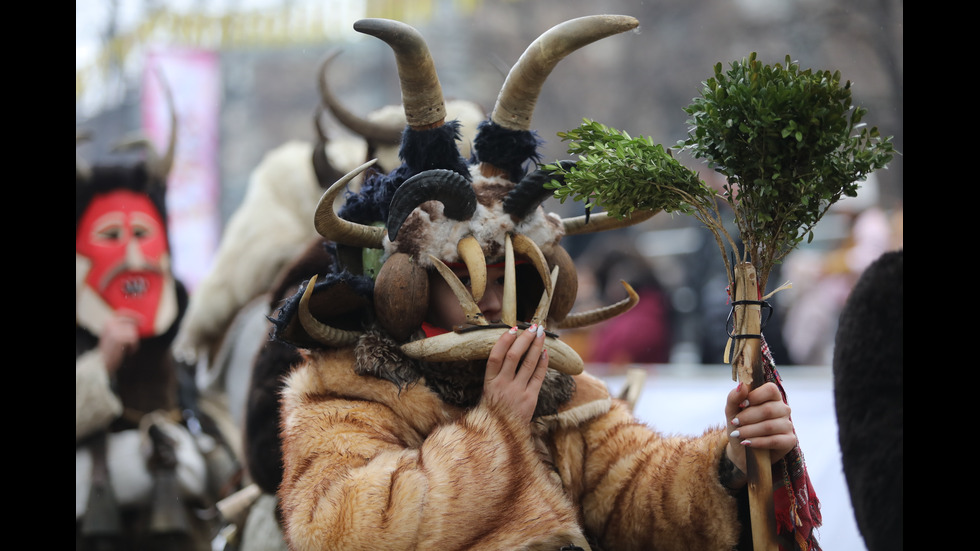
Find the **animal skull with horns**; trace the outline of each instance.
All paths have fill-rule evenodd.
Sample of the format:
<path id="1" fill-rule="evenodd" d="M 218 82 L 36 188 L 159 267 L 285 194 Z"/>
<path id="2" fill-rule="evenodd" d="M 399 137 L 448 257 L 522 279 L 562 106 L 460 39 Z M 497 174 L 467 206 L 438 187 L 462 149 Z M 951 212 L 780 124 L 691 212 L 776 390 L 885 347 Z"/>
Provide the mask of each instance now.
<path id="1" fill-rule="evenodd" d="M 276 337 L 303 345 L 352 346 L 364 329 L 350 326 L 351 313 L 373 302 L 373 319 L 400 343 L 405 356 L 430 362 L 469 361 L 487 358 L 495 341 L 511 327 L 537 323 L 549 328 L 565 329 L 591 325 L 623 313 L 638 303 L 636 292 L 624 282 L 629 298 L 593 311 L 570 314 L 577 292 L 577 275 L 572 259 L 560 244 L 562 236 L 610 230 L 646 221 L 658 211 L 639 211 L 622 220 L 601 213 L 565 219 L 545 212 L 541 205 L 553 193 L 543 185 L 559 175 L 540 169 L 527 173 L 525 165 L 539 160 L 537 136 L 529 129 L 533 110 L 544 81 L 559 61 L 573 51 L 597 40 L 638 27 L 636 18 L 617 15 L 597 15 L 570 20 L 551 28 L 534 41 L 509 72 L 489 118 L 479 126 L 469 162 L 457 150 L 458 121 L 446 122 L 446 110 L 441 88 L 427 45 L 417 30 L 401 22 L 368 18 L 355 23 L 354 29 L 387 42 L 396 56 L 407 123 L 401 147 L 402 165 L 387 175 L 370 175 L 358 194 L 350 193 L 338 214 L 333 205 L 351 181 L 374 164 L 371 160 L 340 179 L 322 195 L 313 222 L 320 235 L 335 243 L 350 272 L 376 276 L 371 295 L 351 302 L 352 282 L 339 277 L 318 284 L 315 276 L 297 296 L 298 306 L 280 310 Z M 451 332 L 422 338 L 421 326 L 429 306 L 429 270 L 436 270 L 455 292 L 468 321 Z M 485 318 L 477 305 L 485 289 L 487 263 L 505 263 L 502 319 L 497 324 Z M 546 333 L 551 367 L 568 375 L 581 372 L 584 364 L 576 352 L 550 331 Z M 469 271 L 472 286 L 467 290 L 447 264 L 463 263 Z"/>

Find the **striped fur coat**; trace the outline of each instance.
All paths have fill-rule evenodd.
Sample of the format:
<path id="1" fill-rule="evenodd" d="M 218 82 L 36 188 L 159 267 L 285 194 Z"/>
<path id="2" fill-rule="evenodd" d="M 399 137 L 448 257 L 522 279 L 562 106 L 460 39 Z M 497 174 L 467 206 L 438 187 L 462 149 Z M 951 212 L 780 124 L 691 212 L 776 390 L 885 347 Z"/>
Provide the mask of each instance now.
<path id="1" fill-rule="evenodd" d="M 283 394 L 281 416 L 285 473 L 279 491 L 286 536 L 292 549 L 554 550 L 565 549 L 723 550 L 735 547 L 740 532 L 736 501 L 719 481 L 719 462 L 728 439 L 720 427 L 697 437 L 667 437 L 634 420 L 625 403 L 611 398 L 603 382 L 585 373 L 574 377 L 574 390 L 553 414 L 539 416 L 531 425 L 522 425 L 479 401 L 472 407 L 451 406 L 425 378 L 401 384 L 362 366 L 366 353 L 378 358 L 378 347 L 305 351 L 305 361 L 290 374 Z"/>

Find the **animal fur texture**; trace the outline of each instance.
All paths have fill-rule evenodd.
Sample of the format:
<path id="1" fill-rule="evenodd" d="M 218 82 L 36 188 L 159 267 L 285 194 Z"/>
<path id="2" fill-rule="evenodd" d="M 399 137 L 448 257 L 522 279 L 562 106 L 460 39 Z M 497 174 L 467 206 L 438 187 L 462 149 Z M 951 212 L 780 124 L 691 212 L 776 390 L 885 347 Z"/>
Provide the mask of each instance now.
<path id="1" fill-rule="evenodd" d="M 244 428 L 244 457 L 249 476 L 266 493 L 275 495 L 282 477 L 281 442 L 279 435 L 279 399 L 284 380 L 291 368 L 301 360 L 298 350 L 292 345 L 267 338 L 259 349 L 252 364 L 245 401 Z M 286 297 L 290 296 L 312 274 L 323 274 L 331 271 L 335 260 L 321 238 L 311 244 L 302 255 L 284 268 L 277 277 L 269 296 L 268 308 L 270 312 Z"/>
<path id="2" fill-rule="evenodd" d="M 76 362 L 76 443 L 100 429 L 107 426 L 123 412 L 123 405 L 119 397 L 113 392 L 109 375 L 105 368 L 101 353 L 96 347 L 77 357 Z"/>
<path id="3" fill-rule="evenodd" d="M 460 262 L 457 245 L 463 237 L 472 236 L 480 243 L 487 258 L 496 260 L 503 257 L 505 236 L 518 233 L 529 238 L 537 244 L 545 255 L 552 256 L 564 233 L 560 217 L 538 208 L 518 221 L 503 212 L 504 199 L 513 188 L 513 183 L 501 177 L 485 177 L 480 174 L 480 169 L 478 165 L 470 167 L 472 184 L 478 200 L 474 214 L 466 220 L 452 221 L 445 215 L 442 203 L 433 201 L 414 210 L 404 223 L 394 244 L 386 234 L 383 242 L 386 258 L 397 252 L 403 252 L 414 258 L 424 267 L 432 267 L 430 256 L 448 262 Z"/>
<path id="4" fill-rule="evenodd" d="M 537 417 L 532 425 L 521 424 L 485 402 L 466 409 L 445 403 L 424 379 L 402 385 L 356 370 L 355 366 L 376 363 L 359 355 L 384 356 L 376 341 L 371 347 L 304 351 L 305 361 L 290 374 L 282 397 L 283 481 L 279 491 L 287 539 L 292 549 L 558 549 L 569 544 L 586 549 L 649 550 L 732 549 L 740 536 L 736 501 L 718 480 L 718 467 L 728 439 L 720 427 L 699 437 L 665 436 L 633 419 L 626 402 L 612 399 L 603 383 L 587 374 L 576 376 L 574 393 L 556 414 Z"/>
<path id="5" fill-rule="evenodd" d="M 225 330 L 239 309 L 255 297 L 266 291 L 281 268 L 300 254 L 310 241 L 319 237 L 311 223 L 316 205 L 323 191 L 318 184 L 312 166 L 312 144 L 300 141 L 290 141 L 268 152 L 250 176 L 248 190 L 241 204 L 228 221 L 210 271 L 200 283 L 193 294 L 177 345 L 181 352 L 193 357 L 214 352 Z"/>
<path id="6" fill-rule="evenodd" d="M 843 466 L 857 523 L 869 551 L 903 549 L 903 278 L 904 250 L 885 253 L 863 272 L 842 310 L 836 336 L 833 363 L 835 401 Z"/>

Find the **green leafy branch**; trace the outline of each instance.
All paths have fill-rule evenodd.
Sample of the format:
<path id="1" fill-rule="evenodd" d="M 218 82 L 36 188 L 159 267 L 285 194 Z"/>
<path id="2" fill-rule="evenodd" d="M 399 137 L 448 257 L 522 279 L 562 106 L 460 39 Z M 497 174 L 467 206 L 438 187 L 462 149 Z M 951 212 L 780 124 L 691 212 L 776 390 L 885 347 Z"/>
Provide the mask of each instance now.
<path id="1" fill-rule="evenodd" d="M 556 197 L 563 201 L 569 197 L 587 201 L 587 206 L 602 206 L 613 216 L 625 216 L 637 208 L 677 211 L 695 216 L 714 233 L 730 275 L 731 271 L 725 245 L 738 251 L 721 222 L 717 201 L 725 201 L 732 209 L 743 246 L 739 256 L 755 265 L 762 290 L 773 267 L 805 239 L 812 240 L 814 227 L 833 204 L 845 196 L 857 196 L 858 184 L 874 171 L 886 167 L 894 153 L 890 137 L 882 137 L 876 127 L 867 128 L 862 121 L 868 110 L 852 105 L 850 81 L 842 84 L 840 72 L 803 70 L 787 56 L 784 64 L 763 65 L 754 53 L 724 71 L 721 62 L 714 66 L 714 76 L 703 83 L 701 95 L 685 108 L 691 126 L 686 140 L 677 142 L 676 147 L 708 162 L 708 166 L 728 179 L 719 195 L 649 138 L 631 138 L 628 134 L 588 120 L 576 130 L 558 134 L 580 161 L 565 174 L 564 184 L 553 182 Z"/>
<path id="2" fill-rule="evenodd" d="M 842 84 L 840 72 L 803 70 L 787 56 L 784 65 L 763 65 L 753 53 L 724 72 L 720 63 L 714 66 L 714 77 L 706 81 L 699 97 L 683 110 L 691 116 L 688 138 L 677 145 L 708 161 L 709 166 L 728 178 L 723 194 L 735 212 L 736 223 L 744 245 L 744 258 L 755 263 L 763 285 L 772 267 L 805 239 L 813 240 L 812 230 L 829 208 L 843 196 L 856 197 L 859 182 L 892 160 L 893 148 L 890 138 L 883 138 L 877 128 L 866 128 L 861 122 L 868 110 L 852 106 L 850 81 Z"/>
<path id="3" fill-rule="evenodd" d="M 568 199 L 584 203 L 587 209 L 601 208 L 614 217 L 623 218 L 638 210 L 662 210 L 669 213 L 677 212 L 693 216 L 712 230 L 720 249 L 724 250 L 724 242 L 734 250 L 736 244 L 724 227 L 718 204 L 719 195 L 702 181 L 695 172 L 679 163 L 662 145 L 654 143 L 650 137 L 631 137 L 627 132 L 614 129 L 585 118 L 579 128 L 557 134 L 562 140 L 569 143 L 568 152 L 578 157 L 578 162 L 567 169 L 557 162 L 543 167 L 563 176 L 562 181 L 555 179 L 544 185 L 555 190 L 555 197 L 563 203 Z"/>

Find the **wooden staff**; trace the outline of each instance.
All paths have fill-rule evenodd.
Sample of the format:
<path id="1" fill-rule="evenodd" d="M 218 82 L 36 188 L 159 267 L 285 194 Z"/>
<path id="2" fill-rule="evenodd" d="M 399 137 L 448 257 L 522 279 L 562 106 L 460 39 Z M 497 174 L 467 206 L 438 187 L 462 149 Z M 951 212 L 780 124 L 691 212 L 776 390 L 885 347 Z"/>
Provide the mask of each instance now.
<path id="1" fill-rule="evenodd" d="M 732 358 L 732 366 L 739 382 L 749 385 L 750 390 L 765 384 L 765 376 L 761 348 L 761 306 L 756 269 L 750 262 L 741 262 L 734 267 L 734 354 Z M 746 449 L 746 460 L 753 547 L 755 551 L 777 551 L 775 508 L 773 496 L 771 461 L 769 449 Z"/>

